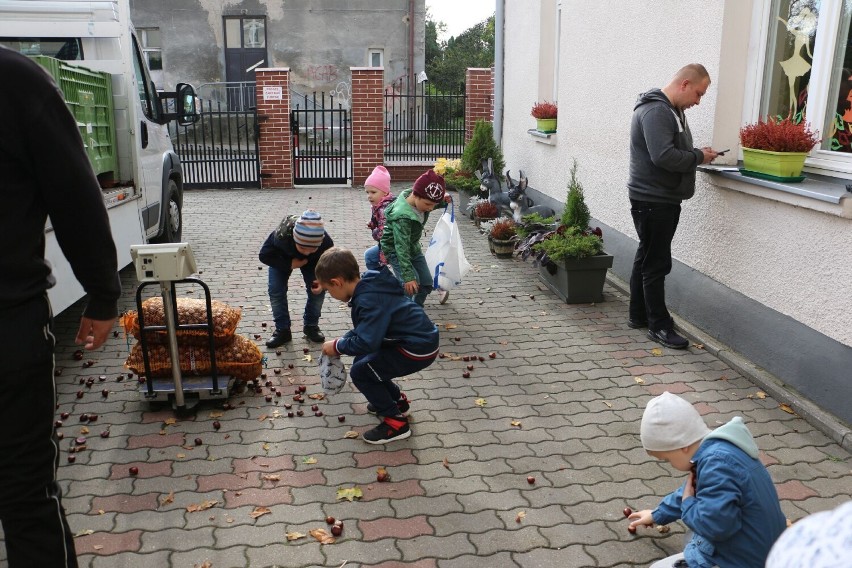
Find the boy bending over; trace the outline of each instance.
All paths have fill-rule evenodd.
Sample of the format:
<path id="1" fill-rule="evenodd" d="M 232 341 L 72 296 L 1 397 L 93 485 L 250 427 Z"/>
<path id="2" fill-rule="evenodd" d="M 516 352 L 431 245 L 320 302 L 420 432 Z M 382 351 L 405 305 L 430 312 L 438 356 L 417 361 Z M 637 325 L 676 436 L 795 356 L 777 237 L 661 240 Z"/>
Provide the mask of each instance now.
<path id="1" fill-rule="evenodd" d="M 708 429 L 697 410 L 688 401 L 668 392 L 649 401 L 641 419 L 640 435 L 643 446 L 649 455 L 667 462 L 677 470 L 690 473 L 686 483 L 663 499 L 656 509 L 638 511 L 629 516 L 631 529 L 641 526 L 664 525 L 680 518 L 693 533 L 683 553 L 654 563 L 651 568 L 686 566 L 690 568 L 763 568 L 771 547 L 786 526 L 786 519 L 780 508 L 777 492 L 767 470 L 758 459 L 758 448 L 741 417 L 735 417 L 728 423 L 712 431 Z"/>
<path id="2" fill-rule="evenodd" d="M 357 260 L 349 250 L 333 247 L 322 254 L 316 266 L 315 275 L 320 287 L 325 290 L 334 298 L 349 304 L 354 328 L 338 339 L 325 341 L 322 352 L 329 356 L 350 355 L 355 357 L 349 373 L 353 383 L 368 401 L 367 410 L 382 417 L 382 423 L 361 436 L 369 444 L 381 444 L 409 437 L 411 433 L 406 413 L 410 404 L 393 379 L 423 370 L 433 363 L 438 353 L 439 337 L 437 328 L 421 307 L 406 296 L 401 284 L 390 272 L 386 266 L 360 274 Z"/>

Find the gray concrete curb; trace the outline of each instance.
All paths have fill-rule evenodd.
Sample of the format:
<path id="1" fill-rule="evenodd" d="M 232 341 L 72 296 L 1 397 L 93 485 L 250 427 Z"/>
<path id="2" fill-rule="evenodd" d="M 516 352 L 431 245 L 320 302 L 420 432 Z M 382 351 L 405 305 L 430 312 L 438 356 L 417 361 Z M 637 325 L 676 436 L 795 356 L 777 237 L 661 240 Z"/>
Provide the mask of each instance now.
<path id="1" fill-rule="evenodd" d="M 823 410 L 815 404 L 782 382 L 779 378 L 759 367 L 727 345 L 673 313 L 672 316 L 679 331 L 693 342 L 703 344 L 705 350 L 718 357 L 775 399 L 786 403 L 803 419 L 818 429 L 846 450 L 852 452 L 852 429 L 843 424 L 837 417 Z M 606 281 L 611 285 L 629 297 L 629 284 L 608 271 Z"/>

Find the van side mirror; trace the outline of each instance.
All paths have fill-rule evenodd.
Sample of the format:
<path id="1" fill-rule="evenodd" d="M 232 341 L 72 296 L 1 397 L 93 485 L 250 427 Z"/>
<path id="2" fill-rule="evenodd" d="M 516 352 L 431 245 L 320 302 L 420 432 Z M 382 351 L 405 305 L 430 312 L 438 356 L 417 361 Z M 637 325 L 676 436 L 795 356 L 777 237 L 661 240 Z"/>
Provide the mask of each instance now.
<path id="1" fill-rule="evenodd" d="M 191 85 L 183 83 L 178 83 L 175 92 L 162 92 L 158 94 L 164 108 L 173 112 L 167 112 L 162 115 L 163 123 L 167 123 L 173 120 L 177 120 L 179 125 L 187 125 L 192 124 L 198 121 L 200 117 L 197 111 L 195 91 Z"/>
<path id="2" fill-rule="evenodd" d="M 192 86 L 188 84 L 179 83 L 176 89 L 177 93 L 176 100 L 176 104 L 178 112 L 177 120 L 180 125 L 185 125 L 192 124 L 198 121 L 200 117 L 197 111 L 196 104 L 196 95 Z"/>

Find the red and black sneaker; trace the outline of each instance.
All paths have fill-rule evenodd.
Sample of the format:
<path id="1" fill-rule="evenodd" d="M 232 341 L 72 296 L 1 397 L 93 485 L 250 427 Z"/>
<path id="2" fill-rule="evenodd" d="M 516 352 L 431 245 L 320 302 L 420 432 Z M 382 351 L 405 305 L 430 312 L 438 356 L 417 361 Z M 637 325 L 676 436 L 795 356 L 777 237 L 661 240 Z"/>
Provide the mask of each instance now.
<path id="1" fill-rule="evenodd" d="M 384 444 L 393 441 L 408 438 L 411 434 L 407 417 L 400 417 L 396 418 L 384 417 L 382 422 L 373 429 L 366 432 L 362 436 L 365 442 L 372 444 Z"/>
<path id="2" fill-rule="evenodd" d="M 397 401 L 397 405 L 401 414 L 404 414 L 408 412 L 410 408 L 410 405 L 406 395 L 403 393 L 401 393 L 401 398 Z M 367 406 L 367 412 L 371 414 L 376 414 L 376 409 L 372 404 L 368 403 Z"/>

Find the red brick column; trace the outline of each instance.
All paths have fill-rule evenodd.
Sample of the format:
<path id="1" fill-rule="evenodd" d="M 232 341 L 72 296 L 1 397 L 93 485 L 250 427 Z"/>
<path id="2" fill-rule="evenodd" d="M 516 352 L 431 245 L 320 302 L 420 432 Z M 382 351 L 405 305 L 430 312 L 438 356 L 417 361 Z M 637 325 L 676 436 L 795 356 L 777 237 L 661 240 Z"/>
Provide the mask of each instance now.
<path id="1" fill-rule="evenodd" d="M 290 124 L 290 111 L 289 68 L 256 69 L 256 92 L 257 118 L 259 125 L 259 145 L 262 188 L 293 188 L 292 138 Z"/>
<path id="2" fill-rule="evenodd" d="M 367 68 L 351 67 L 351 108 L 353 187 L 362 185 L 375 166 L 384 163 L 384 92 L 383 88 L 384 74 L 383 68 Z"/>
<path id="3" fill-rule="evenodd" d="M 493 121 L 493 95 L 494 91 L 493 72 L 492 68 L 467 68 L 466 73 L 465 127 L 465 142 L 472 138 L 475 125 L 478 120 Z"/>

